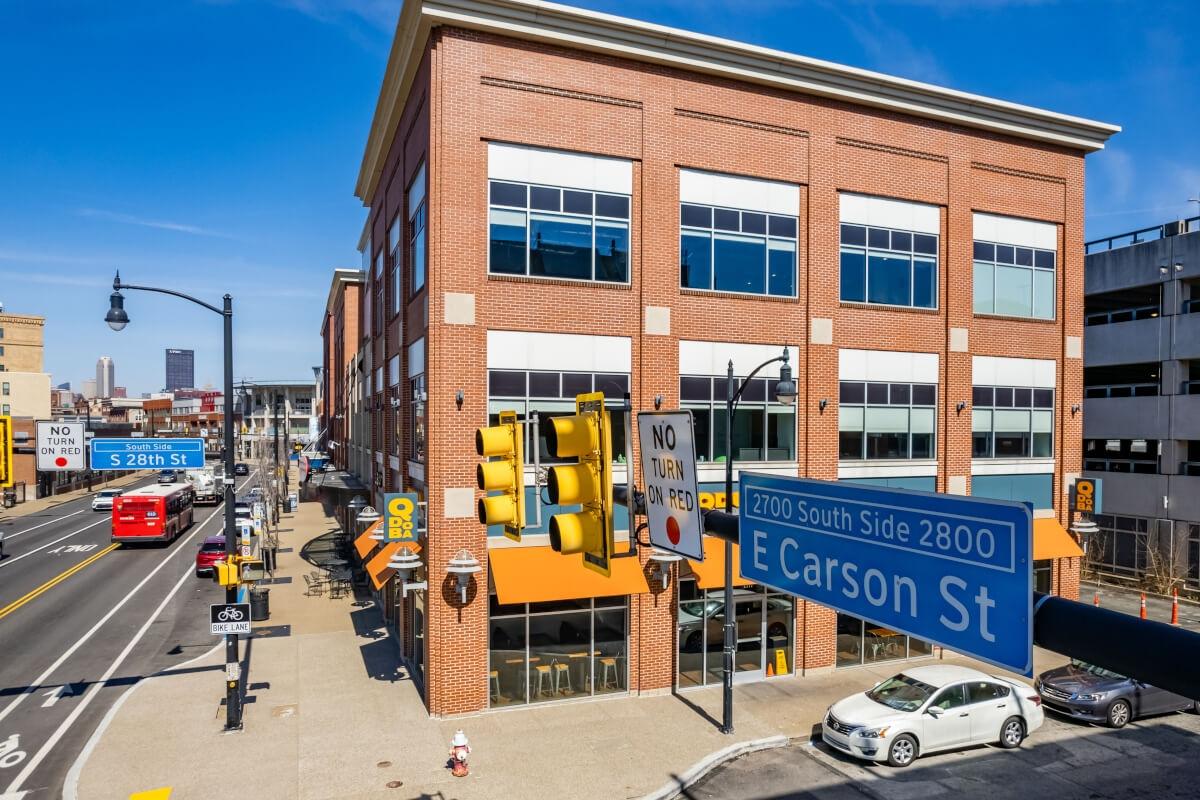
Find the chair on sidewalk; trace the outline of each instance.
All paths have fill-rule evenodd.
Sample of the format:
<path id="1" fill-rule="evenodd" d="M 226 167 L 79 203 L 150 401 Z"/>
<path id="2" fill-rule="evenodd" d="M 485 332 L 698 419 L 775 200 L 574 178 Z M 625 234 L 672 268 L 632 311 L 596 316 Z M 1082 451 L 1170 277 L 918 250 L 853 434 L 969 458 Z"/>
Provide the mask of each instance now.
<path id="1" fill-rule="evenodd" d="M 323 594 L 323 588 L 320 584 L 315 582 L 310 574 L 304 574 L 302 577 L 306 585 L 305 596 L 318 596 Z"/>

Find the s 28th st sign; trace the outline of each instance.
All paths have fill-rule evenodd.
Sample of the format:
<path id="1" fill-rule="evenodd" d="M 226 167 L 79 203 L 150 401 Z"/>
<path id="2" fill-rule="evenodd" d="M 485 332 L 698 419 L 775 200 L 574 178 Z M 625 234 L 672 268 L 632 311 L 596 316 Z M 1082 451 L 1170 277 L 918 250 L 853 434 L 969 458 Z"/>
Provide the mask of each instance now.
<path id="1" fill-rule="evenodd" d="M 862 618 L 893 631 L 914 636 L 1028 676 L 1032 674 L 1032 512 L 1025 504 L 742 472 L 740 484 L 740 572 L 746 578 Z"/>

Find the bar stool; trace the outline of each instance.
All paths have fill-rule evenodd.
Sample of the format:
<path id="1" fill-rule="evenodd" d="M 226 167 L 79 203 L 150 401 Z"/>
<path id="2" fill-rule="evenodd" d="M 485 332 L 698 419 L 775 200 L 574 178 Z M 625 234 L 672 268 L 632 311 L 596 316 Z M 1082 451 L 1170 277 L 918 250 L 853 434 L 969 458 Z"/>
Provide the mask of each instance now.
<path id="1" fill-rule="evenodd" d="M 569 664 L 555 660 L 551 665 L 553 672 L 554 695 L 558 695 L 561 690 L 561 682 L 565 677 L 566 689 L 572 694 L 574 694 L 569 666 Z"/>
<path id="2" fill-rule="evenodd" d="M 552 687 L 551 666 L 540 664 L 535 666 L 535 672 L 537 680 L 536 687 L 532 693 L 535 697 L 540 696 L 545 696 Z"/>
<path id="3" fill-rule="evenodd" d="M 615 657 L 605 657 L 598 659 L 601 666 L 601 678 L 598 682 L 598 690 L 610 688 L 618 689 L 618 675 Z"/>
<path id="4" fill-rule="evenodd" d="M 500 701 L 500 687 L 499 683 L 498 670 L 493 670 L 489 672 L 490 690 L 490 694 L 493 701 L 498 702 Z"/>

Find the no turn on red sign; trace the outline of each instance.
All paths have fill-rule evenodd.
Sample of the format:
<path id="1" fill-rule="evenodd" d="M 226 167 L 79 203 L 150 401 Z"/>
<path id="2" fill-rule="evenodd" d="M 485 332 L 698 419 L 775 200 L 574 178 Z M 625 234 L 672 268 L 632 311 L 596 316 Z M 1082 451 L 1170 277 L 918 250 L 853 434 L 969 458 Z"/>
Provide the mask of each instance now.
<path id="1" fill-rule="evenodd" d="M 66 423 L 50 421 L 38 421 L 36 425 L 37 471 L 48 471 L 82 470 L 86 468 L 85 459 L 86 442 L 83 423 Z"/>
<path id="2" fill-rule="evenodd" d="M 688 411 L 642 412 L 638 414 L 639 438 L 650 542 L 654 547 L 698 561 L 703 561 L 702 524 L 697 483 L 692 414 Z"/>

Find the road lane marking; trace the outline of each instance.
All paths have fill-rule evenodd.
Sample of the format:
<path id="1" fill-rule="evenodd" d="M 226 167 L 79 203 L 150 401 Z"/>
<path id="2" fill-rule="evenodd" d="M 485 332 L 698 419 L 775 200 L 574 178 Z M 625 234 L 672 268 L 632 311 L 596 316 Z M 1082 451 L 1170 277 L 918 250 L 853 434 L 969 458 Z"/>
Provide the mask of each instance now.
<path id="1" fill-rule="evenodd" d="M 9 566 L 25 558 L 90 529 L 110 521 L 107 518 L 94 523 L 27 552 L 13 558 L 0 562 L 0 569 Z"/>
<path id="2" fill-rule="evenodd" d="M 108 553 L 118 548 L 120 544 L 114 543 L 104 549 L 64 571 L 57 576 L 49 580 L 17 600 L 0 609 L 0 620 L 42 594 L 83 569 Z"/>
<path id="3" fill-rule="evenodd" d="M 0 722 L 10 715 L 15 708 L 46 681 L 63 663 L 81 647 L 108 621 L 150 580 L 166 565 L 171 557 L 183 551 L 181 544 L 180 548 L 173 548 L 162 561 L 116 604 L 94 625 L 77 640 L 72 646 L 65 651 L 34 681 L 15 697 L 11 703 L 0 712 Z M 192 538 L 224 508 L 217 508 L 203 522 L 193 526 L 193 531 L 186 536 L 185 542 Z M 244 487 L 257 472 L 257 469 L 242 483 Z"/>
<path id="4" fill-rule="evenodd" d="M 68 518 L 85 512 L 88 509 L 79 509 L 81 510 L 52 519 L 48 521 L 20 531 L 8 534 L 3 534 L 3 538 L 7 540 L 52 524 L 59 522 Z"/>

